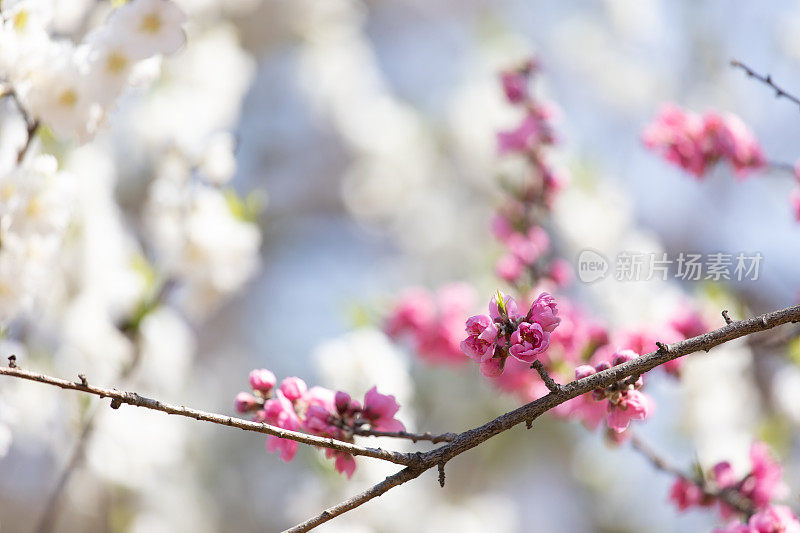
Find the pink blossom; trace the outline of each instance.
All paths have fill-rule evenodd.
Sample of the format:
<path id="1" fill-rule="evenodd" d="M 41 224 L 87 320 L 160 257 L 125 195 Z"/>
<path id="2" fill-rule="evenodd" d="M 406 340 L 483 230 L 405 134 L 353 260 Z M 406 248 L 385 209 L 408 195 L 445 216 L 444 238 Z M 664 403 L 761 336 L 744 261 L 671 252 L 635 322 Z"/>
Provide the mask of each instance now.
<path id="1" fill-rule="evenodd" d="M 735 520 L 731 522 L 724 527 L 715 529 L 713 533 L 800 533 L 800 522 L 791 509 L 785 506 L 770 506 L 750 517 L 749 521 L 745 524 Z"/>
<path id="2" fill-rule="evenodd" d="M 680 476 L 674 482 L 670 490 L 669 500 L 676 505 L 680 511 L 684 511 L 692 507 L 702 505 L 705 494 L 696 483 Z"/>
<path id="3" fill-rule="evenodd" d="M 573 279 L 573 272 L 571 264 L 567 261 L 562 259 L 556 259 L 550 263 L 548 271 L 548 277 L 553 280 L 553 281 L 557 287 L 562 288 L 569 286 Z"/>
<path id="4" fill-rule="evenodd" d="M 495 272 L 498 277 L 510 283 L 515 283 L 522 276 L 524 269 L 524 264 L 518 257 L 512 254 L 505 254 L 498 259 L 495 268 Z"/>
<path id="5" fill-rule="evenodd" d="M 766 444 L 762 442 L 754 442 L 750 449 L 751 472 L 742 485 L 741 492 L 750 498 L 757 508 L 765 508 L 775 498 L 783 496 L 787 489 L 782 480 L 782 466 L 773 459 Z"/>
<path id="6" fill-rule="evenodd" d="M 395 310 L 386 323 L 385 329 L 390 336 L 397 338 L 407 335 L 411 339 L 414 350 L 421 357 L 431 362 L 460 363 L 466 361 L 460 347 L 464 321 L 475 302 L 475 289 L 464 283 L 454 283 L 442 287 L 435 296 L 425 289 L 414 289 L 406 291 Z"/>
<path id="7" fill-rule="evenodd" d="M 794 187 L 790 194 L 790 203 L 793 215 L 796 221 L 800 221 L 800 188 Z"/>
<path id="8" fill-rule="evenodd" d="M 496 239 L 502 242 L 505 242 L 507 238 L 513 234 L 514 230 L 512 225 L 506 217 L 500 214 L 496 214 L 491 218 L 490 228 L 492 233 Z"/>
<path id="9" fill-rule="evenodd" d="M 346 475 L 349 480 L 352 476 L 356 468 L 356 463 L 354 457 L 348 453 L 326 449 L 326 458 L 334 458 L 334 466 L 337 471 Z"/>
<path id="10" fill-rule="evenodd" d="M 590 365 L 579 365 L 575 370 L 575 380 L 579 380 L 592 375 L 596 374 L 596 369 Z"/>
<path id="11" fill-rule="evenodd" d="M 385 326 L 385 332 L 394 339 L 405 333 L 413 333 L 426 326 L 436 316 L 436 307 L 434 299 L 428 291 L 422 288 L 415 287 L 406 290 L 401 294 L 395 307 Z"/>
<path id="12" fill-rule="evenodd" d="M 520 71 L 508 71 L 500 73 L 501 81 L 503 90 L 509 102 L 515 104 L 523 102 L 528 94 L 528 73 Z"/>
<path id="13" fill-rule="evenodd" d="M 684 110 L 672 104 L 664 105 L 656 117 L 643 131 L 642 138 L 645 146 L 662 154 L 664 158 L 700 178 L 704 175 L 708 168 L 721 160 L 726 160 L 731 164 L 738 175 L 742 176 L 749 171 L 763 168 L 766 164 L 760 145 L 750 129 L 737 117 L 731 114 L 721 115 L 711 112 L 701 116 Z"/>
<path id="14" fill-rule="evenodd" d="M 517 127 L 511 130 L 497 133 L 498 152 L 502 155 L 513 152 L 524 152 L 533 147 L 540 139 L 544 133 L 542 123 L 540 119 L 536 114 L 528 113 Z"/>
<path id="15" fill-rule="evenodd" d="M 725 488 L 730 487 L 736 484 L 738 480 L 736 475 L 730 463 L 725 461 L 716 464 L 712 469 L 712 475 L 718 488 Z"/>
<path id="16" fill-rule="evenodd" d="M 272 372 L 266 369 L 255 369 L 250 372 L 249 377 L 249 381 L 251 388 L 264 394 L 268 394 L 276 384 L 276 377 Z"/>
<path id="17" fill-rule="evenodd" d="M 297 377 L 287 377 L 280 383 L 280 390 L 289 401 L 295 401 L 301 398 L 307 392 L 307 385 L 303 380 Z"/>
<path id="18" fill-rule="evenodd" d="M 533 227 L 525 234 L 514 232 L 506 239 L 506 243 L 510 252 L 523 264 L 532 265 L 544 254 L 548 251 L 550 245 L 547 233 L 540 227 Z"/>
<path id="19" fill-rule="evenodd" d="M 536 322 L 532 323 L 522 322 L 511 336 L 510 341 L 511 345 L 509 351 L 511 355 L 522 361 L 530 363 L 537 359 L 537 355 L 543 352 L 548 348 L 550 340 L 550 334 L 542 328 L 542 325 Z"/>
<path id="20" fill-rule="evenodd" d="M 469 336 L 461 344 L 461 348 L 463 352 L 477 362 L 482 362 L 492 357 L 498 332 L 497 327 L 493 320 L 489 317 L 485 315 L 477 315 L 467 319 L 465 330 Z"/>
<path id="21" fill-rule="evenodd" d="M 399 431 L 404 431 L 404 425 L 399 421 L 394 418 L 400 407 L 393 395 L 385 395 L 378 392 L 375 386 L 366 393 L 364 401 L 364 407 L 362 413 L 363 418 L 367 419 L 374 430 L 395 432 Z"/>
<path id="22" fill-rule="evenodd" d="M 651 409 L 650 402 L 646 395 L 636 390 L 628 390 L 622 394 L 620 401 L 616 403 L 608 402 L 608 410 L 607 423 L 610 428 L 619 433 L 625 431 L 629 425 L 631 420 L 643 420 L 648 417 Z"/>
<path id="23" fill-rule="evenodd" d="M 332 413 L 324 407 L 320 405 L 311 405 L 307 408 L 303 422 L 303 426 L 304 430 L 310 433 L 322 436 L 327 436 L 337 438 L 340 432 L 339 428 L 333 423 Z"/>
<path id="24" fill-rule="evenodd" d="M 235 399 L 235 408 L 238 413 L 245 413 L 261 408 L 261 402 L 251 394 L 244 392 L 240 392 Z"/>
<path id="25" fill-rule="evenodd" d="M 490 317 L 495 321 L 503 320 L 506 318 L 519 318 L 517 302 L 511 296 L 503 295 L 498 291 L 498 293 L 501 297 L 502 301 L 502 305 L 505 310 L 505 317 L 501 312 L 498 300 L 496 295 L 492 297 L 489 304 L 490 312 Z"/>
<path id="26" fill-rule="evenodd" d="M 700 313 L 696 310 L 686 306 L 682 306 L 669 322 L 670 327 L 679 333 L 684 339 L 698 336 L 709 330 L 708 325 Z"/>
<path id="27" fill-rule="evenodd" d="M 502 374 L 504 369 L 505 363 L 505 359 L 498 357 L 492 357 L 480 363 L 480 371 L 484 376 L 492 378 L 496 377 Z"/>
<path id="28" fill-rule="evenodd" d="M 753 533 L 796 533 L 800 532 L 800 522 L 789 507 L 783 506 L 770 506 L 762 511 L 753 515 L 749 520 L 748 524 Z"/>
<path id="29" fill-rule="evenodd" d="M 545 332 L 552 333 L 562 320 L 557 316 L 558 311 L 555 299 L 547 293 L 541 293 L 538 297 L 532 304 L 526 318 L 529 321 L 539 324 Z"/>
<path id="30" fill-rule="evenodd" d="M 290 400 L 285 396 L 281 390 L 275 392 L 275 397 L 266 401 L 264 405 L 264 417 L 266 422 L 281 428 L 294 431 L 300 429 L 301 424 L 299 419 Z M 295 441 L 270 435 L 267 439 L 266 445 L 269 452 L 279 452 L 281 460 L 288 462 L 294 458 L 299 444 Z"/>

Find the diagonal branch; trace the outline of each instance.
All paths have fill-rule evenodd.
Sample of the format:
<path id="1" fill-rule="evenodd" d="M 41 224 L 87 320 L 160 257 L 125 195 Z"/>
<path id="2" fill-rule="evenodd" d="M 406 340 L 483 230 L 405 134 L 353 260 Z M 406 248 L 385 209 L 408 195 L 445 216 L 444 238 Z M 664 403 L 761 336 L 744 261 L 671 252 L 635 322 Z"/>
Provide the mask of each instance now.
<path id="1" fill-rule="evenodd" d="M 731 67 L 742 69 L 747 76 L 753 78 L 770 87 L 775 91 L 775 98 L 785 98 L 800 106 L 800 98 L 797 97 L 786 91 L 774 83 L 774 82 L 769 74 L 765 75 L 761 75 L 759 74 L 743 63 L 735 59 L 730 62 Z"/>
<path id="2" fill-rule="evenodd" d="M 373 489 L 379 489 L 373 493 L 371 489 L 289 530 L 293 533 L 305 532 L 372 499 L 378 497 L 391 488 L 417 477 L 426 470 L 445 464 L 448 460 L 477 446 L 489 439 L 523 422 L 531 422 L 549 410 L 569 400 L 598 388 L 604 388 L 627 378 L 633 378 L 667 362 L 698 351 L 707 351 L 723 343 L 755 333 L 768 330 L 784 324 L 800 322 L 800 305 L 775 311 L 742 321 L 733 322 L 711 332 L 671 344 L 662 344 L 657 351 L 646 354 L 622 364 L 561 386 L 560 391 L 550 393 L 513 411 L 507 413 L 481 426 L 461 433 L 450 443 L 425 453 L 415 455 L 416 461 L 406 469 L 376 485 Z M 406 472 L 404 477 L 397 477 Z"/>
<path id="3" fill-rule="evenodd" d="M 730 490 L 734 487 L 723 489 L 717 489 L 713 487 L 705 480 L 699 480 L 692 476 L 685 473 L 673 464 L 667 459 L 659 454 L 637 435 L 629 430 L 630 441 L 632 448 L 638 451 L 649 460 L 656 469 L 666 472 L 676 477 L 682 478 L 696 485 L 706 496 L 723 501 L 737 511 L 745 515 L 750 516 L 754 511 L 752 502 L 745 497 L 739 492 L 735 490 Z"/>
<path id="4" fill-rule="evenodd" d="M 351 454 L 385 460 L 396 464 L 407 465 L 414 462 L 411 454 L 389 451 L 378 448 L 369 448 L 346 442 L 283 429 L 276 426 L 170 404 L 142 396 L 134 392 L 129 392 L 89 385 L 88 383 L 74 382 L 32 372 L 14 367 L 0 367 L 0 374 L 55 386 L 64 389 L 74 390 L 96 395 L 102 398 L 112 398 L 111 407 L 116 409 L 123 404 L 136 406 L 194 419 L 261 433 Z"/>
<path id="5" fill-rule="evenodd" d="M 567 401 L 598 388 L 605 388 L 622 380 L 633 379 L 662 364 L 698 351 L 708 351 L 712 348 L 735 339 L 774 328 L 784 324 L 800 322 L 800 306 L 795 306 L 740 321 L 734 321 L 716 330 L 672 344 L 658 343 L 658 350 L 581 379 L 573 381 L 538 399 L 502 415 L 483 425 L 458 434 L 449 443 L 424 453 L 409 454 L 364 447 L 345 442 L 282 429 L 269 425 L 168 404 L 129 392 L 91 386 L 85 382 L 72 382 L 19 369 L 13 364 L 8 367 L 0 367 L 0 374 L 110 398 L 112 408 L 117 408 L 124 403 L 250 431 L 254 431 L 347 453 L 381 459 L 403 465 L 407 467 L 362 493 L 289 530 L 293 532 L 307 531 L 365 503 L 435 467 L 442 470 L 447 461 L 479 445 L 500 433 L 524 422 L 530 423 L 549 410 Z"/>

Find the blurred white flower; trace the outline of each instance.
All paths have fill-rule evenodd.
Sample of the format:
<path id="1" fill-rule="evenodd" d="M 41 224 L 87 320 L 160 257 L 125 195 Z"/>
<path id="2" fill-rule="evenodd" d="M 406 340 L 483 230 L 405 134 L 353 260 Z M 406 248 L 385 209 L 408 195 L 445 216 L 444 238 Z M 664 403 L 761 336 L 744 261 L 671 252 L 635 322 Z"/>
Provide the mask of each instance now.
<path id="1" fill-rule="evenodd" d="M 401 405 L 402 413 L 407 409 L 413 394 L 413 385 L 409 374 L 410 364 L 403 352 L 380 330 L 369 328 L 362 328 L 322 343 L 314 351 L 312 356 L 322 377 L 322 385 L 338 390 L 345 390 L 356 398 L 375 385 L 381 393 L 394 395 Z"/>
<path id="2" fill-rule="evenodd" d="M 208 181 L 217 185 L 222 185 L 227 183 L 232 179 L 236 169 L 236 161 L 234 156 L 235 144 L 235 138 L 228 132 L 223 131 L 213 134 L 208 141 L 199 164 L 199 170 Z"/>
<path id="3" fill-rule="evenodd" d="M 185 43 L 185 35 L 181 25 L 186 21 L 186 17 L 182 10 L 173 2 L 169 0 L 132 0 L 117 9 L 111 16 L 108 24 L 110 31 L 123 35 L 128 42 L 128 52 L 137 59 L 142 59 L 157 54 L 170 54 L 175 52 Z"/>

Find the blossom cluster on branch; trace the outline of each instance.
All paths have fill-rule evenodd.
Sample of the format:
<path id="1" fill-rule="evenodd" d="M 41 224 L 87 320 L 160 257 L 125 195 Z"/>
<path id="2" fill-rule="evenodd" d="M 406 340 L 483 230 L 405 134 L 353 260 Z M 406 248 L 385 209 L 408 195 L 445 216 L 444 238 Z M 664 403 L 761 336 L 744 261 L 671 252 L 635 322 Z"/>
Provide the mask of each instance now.
<path id="1" fill-rule="evenodd" d="M 320 386 L 308 387 L 304 381 L 296 377 L 287 377 L 278 384 L 274 373 L 265 369 L 255 369 L 248 375 L 252 393 L 242 392 L 237 395 L 235 402 L 236 410 L 241 413 L 254 413 L 254 420 L 294 431 L 300 430 L 310 434 L 352 443 L 355 435 L 365 430 L 389 432 L 402 432 L 406 428 L 395 416 L 400 407 L 393 396 L 379 393 L 375 386 L 365 393 L 363 403 L 353 399 L 347 392 L 330 390 Z M 269 435 L 266 445 L 269 452 L 278 452 L 283 461 L 291 461 L 295 456 L 298 446 L 296 441 Z M 356 467 L 355 459 L 351 454 L 327 448 L 325 452 L 326 457 L 334 459 L 335 469 L 351 478 Z"/>

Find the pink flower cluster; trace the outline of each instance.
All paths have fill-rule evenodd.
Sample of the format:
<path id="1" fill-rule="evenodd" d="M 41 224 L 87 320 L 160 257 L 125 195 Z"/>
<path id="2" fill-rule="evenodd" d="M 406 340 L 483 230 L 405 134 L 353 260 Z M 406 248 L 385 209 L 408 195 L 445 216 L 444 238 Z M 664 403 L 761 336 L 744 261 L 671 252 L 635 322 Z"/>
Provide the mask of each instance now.
<path id="1" fill-rule="evenodd" d="M 679 166 L 699 178 L 703 177 L 707 170 L 721 160 L 729 161 L 738 175 L 743 176 L 749 171 L 761 169 L 767 165 L 760 145 L 752 132 L 737 116 L 730 114 L 722 115 L 712 112 L 701 115 L 684 110 L 672 103 L 663 106 L 656 118 L 643 131 L 642 138 L 646 147 L 662 154 L 665 159 Z"/>
<path id="2" fill-rule="evenodd" d="M 252 393 L 242 392 L 237 395 L 235 403 L 236 410 L 241 413 L 254 413 L 254 420 L 292 431 L 302 431 L 314 435 L 352 442 L 356 430 L 365 429 L 395 432 L 405 430 L 403 424 L 395 418 L 399 406 L 393 396 L 380 394 L 375 386 L 366 393 L 363 404 L 353 399 L 345 392 L 336 392 L 320 387 L 308 388 L 304 381 L 296 377 L 286 377 L 278 386 L 274 373 L 265 369 L 255 369 L 250 374 L 249 379 Z M 269 435 L 266 444 L 268 451 L 278 453 L 283 461 L 292 461 L 299 445 L 296 441 Z M 335 469 L 351 478 L 356 466 L 354 457 L 347 453 L 326 449 L 326 457 L 334 459 Z"/>
<path id="3" fill-rule="evenodd" d="M 570 415 L 581 420 L 589 427 L 595 427 L 605 418 L 608 428 L 617 434 L 621 434 L 629 427 L 631 420 L 645 420 L 653 412 L 652 400 L 640 390 L 644 384 L 641 376 L 633 383 L 629 383 L 626 379 L 603 389 L 596 389 L 589 393 L 571 400 Z M 575 379 L 581 379 L 615 366 L 620 365 L 639 356 L 631 350 L 619 350 L 614 353 L 611 362 L 604 361 L 594 365 L 580 365 L 575 370 Z"/>
<path id="4" fill-rule="evenodd" d="M 748 521 L 744 523 L 734 520 L 724 527 L 715 529 L 713 533 L 800 533 L 800 521 L 790 508 L 786 506 L 777 505 L 775 506 L 770 506 L 750 517 Z"/>
<path id="5" fill-rule="evenodd" d="M 384 329 L 389 336 L 396 340 L 404 338 L 410 339 L 414 350 L 423 358 L 433 363 L 462 363 L 466 361 L 460 348 L 463 324 L 465 319 L 474 306 L 477 298 L 473 288 L 463 283 L 453 283 L 443 287 L 435 293 L 420 287 L 409 288 L 401 294 L 391 314 L 384 324 Z"/>
<path id="6" fill-rule="evenodd" d="M 565 286 L 571 279 L 571 268 L 565 261 L 549 261 L 550 244 L 548 235 L 541 226 L 541 219 L 550 208 L 557 192 L 562 189 L 566 179 L 564 174 L 553 169 L 547 161 L 546 149 L 556 142 L 551 123 L 556 111 L 551 104 L 538 102 L 531 97 L 529 89 L 532 75 L 538 71 L 538 65 L 531 59 L 519 68 L 501 73 L 502 87 L 509 103 L 523 109 L 522 122 L 515 128 L 497 133 L 498 149 L 500 154 L 517 154 L 525 156 L 529 169 L 524 181 L 520 186 L 507 186 L 508 197 L 493 220 L 492 227 L 493 235 L 505 246 L 506 251 L 496 264 L 496 272 L 499 277 L 515 285 L 526 284 L 533 287 L 543 278 L 550 280 L 555 287 Z"/>
<path id="7" fill-rule="evenodd" d="M 461 342 L 461 348 L 466 355 L 480 364 L 480 370 L 485 376 L 494 377 L 503 373 L 506 359 L 510 356 L 522 362 L 530 364 L 537 360 L 540 354 L 546 351 L 550 343 L 550 336 L 560 322 L 556 302 L 549 294 L 543 293 L 534 301 L 525 315 L 519 314 L 516 300 L 499 292 L 491 299 L 489 315 L 476 315 L 467 319 L 465 327 L 467 338 Z"/>
<path id="8" fill-rule="evenodd" d="M 710 329 L 700 313 L 688 305 L 682 305 L 666 325 L 655 327 L 640 327 L 622 330 L 615 332 L 611 344 L 620 348 L 628 349 L 640 354 L 646 354 L 658 349 L 656 342 L 659 341 L 668 344 L 703 334 Z M 686 358 L 677 358 L 660 366 L 668 373 L 677 378 L 680 374 L 680 369 Z"/>
<path id="9" fill-rule="evenodd" d="M 766 444 L 758 441 L 751 445 L 750 453 L 751 471 L 741 479 L 735 473 L 730 463 L 725 461 L 716 464 L 706 476 L 707 480 L 715 488 L 719 490 L 723 489 L 734 490 L 750 501 L 755 509 L 766 512 L 770 508 L 772 501 L 785 495 L 787 488 L 782 479 L 782 467 L 772 457 Z M 726 520 L 735 515 L 735 511 L 729 505 L 706 494 L 698 481 L 679 477 L 673 484 L 668 498 L 682 511 L 698 506 L 706 507 L 718 503 L 721 516 Z M 761 531 L 761 530 L 744 529 L 743 531 Z"/>

